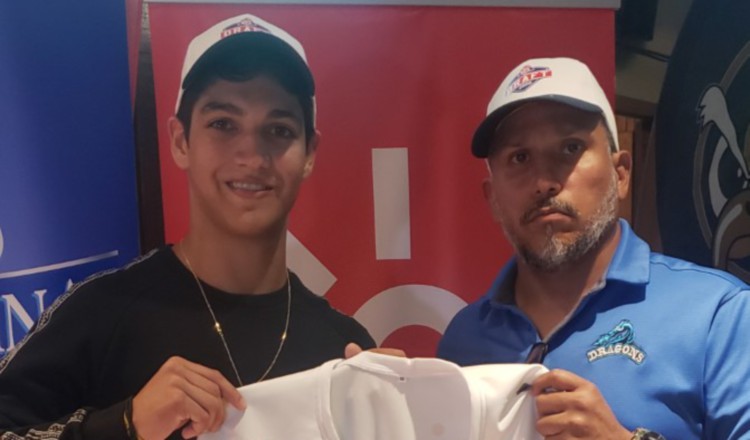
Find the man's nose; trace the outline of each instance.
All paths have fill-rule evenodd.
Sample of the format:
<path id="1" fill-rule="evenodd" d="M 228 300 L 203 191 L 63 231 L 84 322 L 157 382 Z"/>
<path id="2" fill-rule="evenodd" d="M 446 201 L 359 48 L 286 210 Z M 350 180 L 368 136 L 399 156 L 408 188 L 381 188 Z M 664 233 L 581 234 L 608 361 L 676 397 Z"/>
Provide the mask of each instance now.
<path id="1" fill-rule="evenodd" d="M 535 181 L 535 193 L 541 197 L 548 197 L 557 195 L 561 190 L 563 185 L 563 181 L 559 168 L 553 164 L 547 163 L 543 163 L 536 166 Z"/>
<path id="2" fill-rule="evenodd" d="M 246 136 L 238 140 L 233 147 L 233 156 L 237 164 L 241 166 L 257 168 L 266 167 L 271 163 L 271 156 L 268 148 L 264 147 L 263 139 L 260 136 Z"/>

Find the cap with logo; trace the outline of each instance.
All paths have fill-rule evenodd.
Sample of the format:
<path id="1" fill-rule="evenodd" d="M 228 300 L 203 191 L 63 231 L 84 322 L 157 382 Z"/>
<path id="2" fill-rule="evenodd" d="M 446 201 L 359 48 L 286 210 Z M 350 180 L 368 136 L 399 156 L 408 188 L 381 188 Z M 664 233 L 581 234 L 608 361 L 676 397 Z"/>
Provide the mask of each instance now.
<path id="1" fill-rule="evenodd" d="M 538 100 L 545 100 L 563 103 L 579 109 L 602 114 L 608 128 L 614 139 L 614 149 L 619 150 L 614 114 L 606 95 L 591 71 L 584 63 L 571 58 L 539 58 L 526 60 L 514 68 L 503 81 L 493 96 L 487 108 L 487 116 L 475 131 L 472 142 L 472 152 L 476 157 L 483 158 L 487 157 L 494 132 L 501 120 L 522 103 Z"/>
<path id="2" fill-rule="evenodd" d="M 189 44 L 183 64 L 181 76 L 181 83 L 176 103 L 176 111 L 178 111 L 183 94 L 203 72 L 209 71 L 218 62 L 252 63 L 256 60 L 271 60 L 282 65 L 292 76 L 300 92 L 308 96 L 314 96 L 315 88 L 313 77 L 308 65 L 303 47 L 298 40 L 282 29 L 264 20 L 249 14 L 243 14 L 219 22 L 194 38 Z"/>

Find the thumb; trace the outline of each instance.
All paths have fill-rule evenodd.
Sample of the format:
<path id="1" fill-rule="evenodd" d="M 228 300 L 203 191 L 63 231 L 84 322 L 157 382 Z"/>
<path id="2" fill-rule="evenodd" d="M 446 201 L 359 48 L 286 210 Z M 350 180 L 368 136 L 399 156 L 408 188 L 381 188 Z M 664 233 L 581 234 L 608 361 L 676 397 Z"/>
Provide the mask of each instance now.
<path id="1" fill-rule="evenodd" d="M 363 351 L 361 347 L 355 343 L 350 343 L 346 345 L 344 352 L 344 359 L 348 359 L 362 352 Z"/>

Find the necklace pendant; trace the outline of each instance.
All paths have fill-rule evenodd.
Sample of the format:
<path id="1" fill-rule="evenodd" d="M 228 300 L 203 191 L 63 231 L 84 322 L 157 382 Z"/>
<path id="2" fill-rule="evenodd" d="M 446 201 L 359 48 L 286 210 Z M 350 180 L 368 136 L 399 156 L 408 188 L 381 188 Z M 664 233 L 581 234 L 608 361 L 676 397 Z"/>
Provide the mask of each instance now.
<path id="1" fill-rule="evenodd" d="M 223 335 L 223 332 L 220 324 L 217 320 L 214 324 L 215 331 L 220 335 Z"/>

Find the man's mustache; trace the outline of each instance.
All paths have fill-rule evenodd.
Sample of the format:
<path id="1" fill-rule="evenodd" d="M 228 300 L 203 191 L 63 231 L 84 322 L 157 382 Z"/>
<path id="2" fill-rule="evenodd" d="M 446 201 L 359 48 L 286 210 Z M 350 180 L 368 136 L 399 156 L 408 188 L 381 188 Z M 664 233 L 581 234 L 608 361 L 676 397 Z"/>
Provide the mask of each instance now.
<path id="1" fill-rule="evenodd" d="M 524 213 L 521 219 L 522 223 L 525 224 L 529 223 L 539 216 L 552 212 L 556 212 L 561 213 L 575 219 L 579 218 L 577 211 L 570 203 L 553 198 L 548 198 L 538 201 L 534 206 Z"/>

